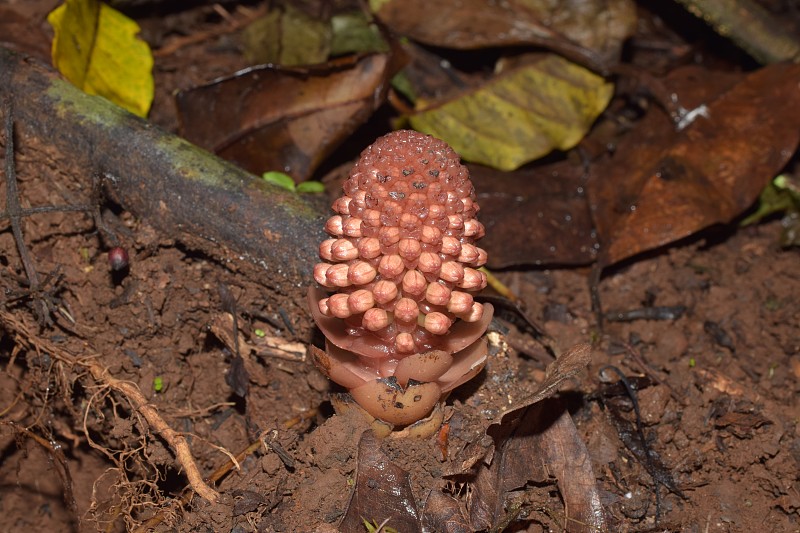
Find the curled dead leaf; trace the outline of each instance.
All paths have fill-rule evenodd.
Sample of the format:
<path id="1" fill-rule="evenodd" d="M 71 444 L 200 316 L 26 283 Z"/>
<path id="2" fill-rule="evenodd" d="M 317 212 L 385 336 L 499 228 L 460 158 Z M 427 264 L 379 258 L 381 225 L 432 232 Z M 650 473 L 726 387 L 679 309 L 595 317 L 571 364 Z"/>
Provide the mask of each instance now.
<path id="1" fill-rule="evenodd" d="M 195 144 L 210 150 L 254 173 L 276 170 L 290 174 L 298 181 L 305 181 L 322 161 L 328 155 L 361 124 L 368 119 L 382 102 L 392 71 L 389 54 L 368 54 L 342 58 L 320 65 L 290 68 L 269 65 L 254 67 L 204 86 L 182 91 L 176 97 L 182 135 Z"/>

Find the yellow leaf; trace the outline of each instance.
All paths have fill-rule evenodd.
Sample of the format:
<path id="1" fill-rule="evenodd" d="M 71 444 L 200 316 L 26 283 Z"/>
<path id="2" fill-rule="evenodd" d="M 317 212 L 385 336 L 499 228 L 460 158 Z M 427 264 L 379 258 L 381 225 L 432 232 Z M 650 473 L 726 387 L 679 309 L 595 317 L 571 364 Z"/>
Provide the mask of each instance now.
<path id="1" fill-rule="evenodd" d="M 63 4 L 48 15 L 48 21 L 54 29 L 55 35 L 52 47 L 52 60 L 54 65 L 70 82 L 87 93 L 102 96 L 140 116 L 146 116 L 153 100 L 154 84 L 152 75 L 153 59 L 149 46 L 136 36 L 140 30 L 138 24 L 117 11 L 94 0 L 66 0 Z"/>
<path id="2" fill-rule="evenodd" d="M 548 54 L 537 62 L 519 67 L 498 76 L 477 89 L 440 105 L 423 110 L 409 117 L 411 125 L 416 129 L 444 139 L 466 160 L 490 166 L 505 171 L 511 171 L 556 149 L 566 150 L 576 145 L 583 137 L 597 117 L 605 109 L 613 94 L 613 85 L 589 71 L 556 55 Z"/>

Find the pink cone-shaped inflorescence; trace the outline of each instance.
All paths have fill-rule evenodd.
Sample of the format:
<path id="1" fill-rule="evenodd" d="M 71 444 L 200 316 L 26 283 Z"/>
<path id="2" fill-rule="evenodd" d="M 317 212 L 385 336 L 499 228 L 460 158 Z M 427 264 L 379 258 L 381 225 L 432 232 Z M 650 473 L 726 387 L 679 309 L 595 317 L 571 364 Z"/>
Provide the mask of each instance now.
<path id="1" fill-rule="evenodd" d="M 427 415 L 441 395 L 478 373 L 486 360 L 486 344 L 481 338 L 492 316 L 492 306 L 474 301 L 473 294 L 486 286 L 486 275 L 477 269 L 487 261 L 487 253 L 474 244 L 484 233 L 484 228 L 476 218 L 478 207 L 469 174 L 454 151 L 441 139 L 404 129 L 382 137 L 364 151 L 343 187 L 344 195 L 333 203 L 333 211 L 324 228 L 331 237 L 320 244 L 319 253 L 322 261 L 314 267 L 314 279 L 331 294 L 318 289 L 309 291 L 309 304 L 317 322 L 328 340 L 328 352 L 315 354 L 318 366 L 332 379 L 348 388 L 358 402 L 371 414 L 395 424 L 407 424 Z M 424 396 L 422 405 L 405 405 Z"/>

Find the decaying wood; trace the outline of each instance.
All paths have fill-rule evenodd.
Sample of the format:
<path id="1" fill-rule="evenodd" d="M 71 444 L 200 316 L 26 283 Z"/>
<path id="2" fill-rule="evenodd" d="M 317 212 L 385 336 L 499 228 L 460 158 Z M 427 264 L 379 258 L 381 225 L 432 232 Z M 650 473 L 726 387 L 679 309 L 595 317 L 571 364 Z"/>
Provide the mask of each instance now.
<path id="1" fill-rule="evenodd" d="M 165 132 L 102 98 L 87 95 L 70 84 L 49 68 L 34 60 L 0 47 L 0 101 L 9 97 L 13 103 L 15 126 L 22 144 L 31 137 L 51 146 L 84 169 L 87 185 L 96 174 L 104 176 L 107 192 L 112 199 L 168 236 L 215 257 L 229 259 L 233 254 L 245 257 L 262 266 L 273 283 L 285 281 L 295 286 L 310 283 L 313 264 L 317 256 L 317 243 L 324 239 L 320 215 L 297 195 L 267 183 L 174 135 Z"/>

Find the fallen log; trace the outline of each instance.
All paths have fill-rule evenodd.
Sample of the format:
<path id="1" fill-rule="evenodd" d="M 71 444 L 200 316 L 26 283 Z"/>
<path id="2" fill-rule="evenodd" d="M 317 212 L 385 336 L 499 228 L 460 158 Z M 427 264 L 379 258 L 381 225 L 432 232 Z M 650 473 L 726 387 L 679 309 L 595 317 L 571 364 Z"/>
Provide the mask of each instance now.
<path id="1" fill-rule="evenodd" d="M 268 183 L 184 140 L 166 132 L 100 97 L 87 95 L 63 79 L 54 71 L 36 60 L 0 47 L 0 101 L 10 98 L 14 111 L 15 128 L 21 144 L 33 137 L 54 148 L 84 170 L 87 185 L 96 174 L 104 176 L 105 189 L 111 199 L 167 236 L 217 258 L 231 260 L 232 253 L 262 266 L 272 284 L 289 282 L 294 287 L 311 283 L 313 265 L 317 258 L 317 244 L 324 239 L 322 216 L 298 195 Z"/>

